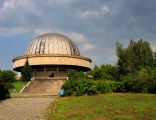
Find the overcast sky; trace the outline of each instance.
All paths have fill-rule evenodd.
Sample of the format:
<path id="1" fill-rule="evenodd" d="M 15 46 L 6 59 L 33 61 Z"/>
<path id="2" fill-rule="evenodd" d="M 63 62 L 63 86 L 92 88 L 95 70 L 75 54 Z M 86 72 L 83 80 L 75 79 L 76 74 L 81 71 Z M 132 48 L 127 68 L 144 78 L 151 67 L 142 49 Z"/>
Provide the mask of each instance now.
<path id="1" fill-rule="evenodd" d="M 150 42 L 153 50 L 156 50 L 156 0 L 0 0 L 0 69 L 12 69 L 12 59 L 18 56 L 23 55 L 26 48 L 33 38 L 43 33 L 50 32 L 57 32 L 66 35 L 74 41 L 77 45 L 80 50 L 81 55 L 89 57 L 93 60 L 93 65 L 108 64 L 114 64 L 118 61 L 115 52 L 115 45 L 116 41 L 121 42 L 126 45 L 130 40 L 138 40 L 142 38 Z"/>

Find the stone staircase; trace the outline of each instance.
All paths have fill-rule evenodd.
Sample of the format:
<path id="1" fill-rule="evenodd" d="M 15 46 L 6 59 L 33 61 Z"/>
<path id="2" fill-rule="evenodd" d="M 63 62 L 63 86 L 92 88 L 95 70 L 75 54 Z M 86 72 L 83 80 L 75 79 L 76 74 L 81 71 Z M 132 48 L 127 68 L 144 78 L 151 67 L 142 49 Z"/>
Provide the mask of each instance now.
<path id="1" fill-rule="evenodd" d="M 35 79 L 32 81 L 31 82 L 28 87 L 26 87 L 22 93 L 37 94 L 43 94 L 54 95 L 58 95 L 59 93 L 60 88 L 61 88 L 64 83 L 65 79 Z"/>

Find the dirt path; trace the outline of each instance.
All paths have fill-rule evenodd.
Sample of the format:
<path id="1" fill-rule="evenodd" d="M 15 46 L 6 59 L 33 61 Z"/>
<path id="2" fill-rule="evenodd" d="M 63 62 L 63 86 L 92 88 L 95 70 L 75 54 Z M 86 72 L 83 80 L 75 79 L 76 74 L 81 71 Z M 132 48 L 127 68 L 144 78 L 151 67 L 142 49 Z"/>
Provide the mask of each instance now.
<path id="1" fill-rule="evenodd" d="M 44 116 L 47 111 L 48 105 L 55 100 L 53 99 L 55 98 L 10 98 L 12 99 L 8 99 L 0 102 L 0 120 L 45 120 Z"/>

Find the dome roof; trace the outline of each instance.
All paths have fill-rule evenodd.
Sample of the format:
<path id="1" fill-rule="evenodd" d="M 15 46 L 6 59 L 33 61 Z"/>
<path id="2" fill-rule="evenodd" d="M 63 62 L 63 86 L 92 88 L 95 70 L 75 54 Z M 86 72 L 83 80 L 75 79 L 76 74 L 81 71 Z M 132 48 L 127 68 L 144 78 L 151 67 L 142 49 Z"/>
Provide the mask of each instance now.
<path id="1" fill-rule="evenodd" d="M 35 38 L 32 42 L 27 49 L 25 53 L 25 55 L 29 55 L 46 54 L 56 54 L 69 55 L 80 56 L 80 53 L 76 45 L 67 37 L 61 34 L 55 33 L 45 33 L 47 34 L 43 34 Z"/>

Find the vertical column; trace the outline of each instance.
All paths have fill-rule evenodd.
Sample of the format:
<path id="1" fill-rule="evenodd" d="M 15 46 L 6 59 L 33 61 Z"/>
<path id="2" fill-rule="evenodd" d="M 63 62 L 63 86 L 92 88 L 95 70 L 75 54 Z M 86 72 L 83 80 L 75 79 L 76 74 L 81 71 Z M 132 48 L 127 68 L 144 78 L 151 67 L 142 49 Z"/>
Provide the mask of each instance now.
<path id="1" fill-rule="evenodd" d="M 33 77 L 36 77 L 36 71 L 37 70 L 33 69 Z"/>
<path id="2" fill-rule="evenodd" d="M 57 65 L 56 72 L 56 77 L 59 77 L 59 67 Z"/>
<path id="3" fill-rule="evenodd" d="M 44 77 L 46 77 L 46 67 L 44 67 Z"/>

